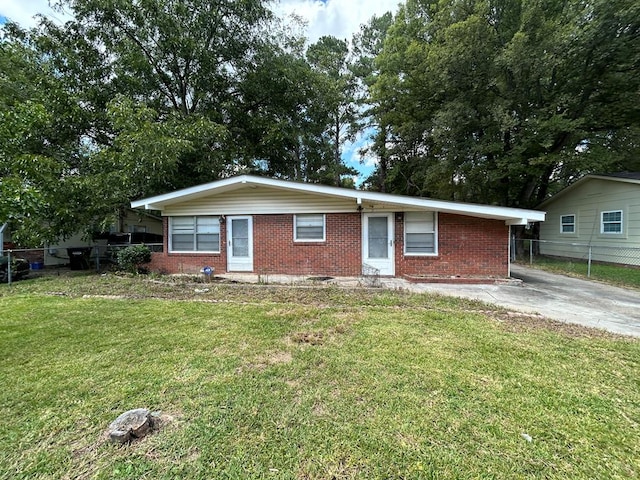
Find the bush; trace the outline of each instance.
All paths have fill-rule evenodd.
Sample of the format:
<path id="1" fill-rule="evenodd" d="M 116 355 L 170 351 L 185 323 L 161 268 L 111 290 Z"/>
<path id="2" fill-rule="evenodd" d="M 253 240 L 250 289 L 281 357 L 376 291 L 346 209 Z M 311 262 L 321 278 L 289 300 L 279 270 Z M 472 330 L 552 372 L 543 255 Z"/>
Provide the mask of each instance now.
<path id="1" fill-rule="evenodd" d="M 141 266 L 151 261 L 151 250 L 145 245 L 133 245 L 120 250 L 117 254 L 117 259 L 119 267 L 132 273 L 142 273 L 146 270 Z"/>

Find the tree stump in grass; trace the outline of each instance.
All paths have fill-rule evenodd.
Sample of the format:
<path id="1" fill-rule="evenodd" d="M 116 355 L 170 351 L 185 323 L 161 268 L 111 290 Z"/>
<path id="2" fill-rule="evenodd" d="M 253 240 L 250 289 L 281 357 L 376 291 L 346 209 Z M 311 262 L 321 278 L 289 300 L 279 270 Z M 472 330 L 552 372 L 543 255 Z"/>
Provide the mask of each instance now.
<path id="1" fill-rule="evenodd" d="M 111 442 L 123 444 L 143 437 L 149 433 L 154 428 L 155 420 L 155 415 L 145 408 L 138 408 L 123 413 L 110 424 L 107 431 L 108 438 Z"/>

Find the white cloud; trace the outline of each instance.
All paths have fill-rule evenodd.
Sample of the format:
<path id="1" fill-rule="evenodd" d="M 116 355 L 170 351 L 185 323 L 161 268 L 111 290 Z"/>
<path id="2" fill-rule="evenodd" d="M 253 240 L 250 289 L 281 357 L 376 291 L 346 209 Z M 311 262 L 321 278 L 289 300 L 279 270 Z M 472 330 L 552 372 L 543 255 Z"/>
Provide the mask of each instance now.
<path id="1" fill-rule="evenodd" d="M 49 6 L 49 0 L 3 0 L 0 6 L 0 15 L 27 28 L 34 27 L 37 23 L 36 15 L 40 14 L 44 15 L 61 24 L 71 18 L 63 12 L 55 11 Z"/>
<path id="2" fill-rule="evenodd" d="M 286 17 L 293 13 L 297 14 L 308 22 L 307 36 L 312 44 L 324 35 L 332 35 L 342 39 L 350 40 L 353 34 L 359 30 L 361 24 L 366 23 L 374 14 L 379 16 L 388 11 L 397 11 L 399 0 L 276 0 L 273 7 L 274 11 L 279 15 Z M 37 22 L 35 16 L 39 14 L 43 14 L 62 24 L 71 17 L 63 13 L 54 11 L 49 4 L 49 0 L 2 0 L 0 7 L 0 15 L 18 23 L 25 27 L 34 27 Z"/>
<path id="3" fill-rule="evenodd" d="M 317 0 L 280 0 L 276 5 L 275 10 L 279 15 L 286 16 L 294 13 L 307 20 L 308 24 L 307 36 L 312 44 L 322 36 L 331 35 L 346 40 L 350 40 L 353 34 L 359 30 L 361 24 L 367 23 L 373 15 L 379 16 L 388 11 L 396 12 L 400 0 L 327 0 L 323 1 Z"/>

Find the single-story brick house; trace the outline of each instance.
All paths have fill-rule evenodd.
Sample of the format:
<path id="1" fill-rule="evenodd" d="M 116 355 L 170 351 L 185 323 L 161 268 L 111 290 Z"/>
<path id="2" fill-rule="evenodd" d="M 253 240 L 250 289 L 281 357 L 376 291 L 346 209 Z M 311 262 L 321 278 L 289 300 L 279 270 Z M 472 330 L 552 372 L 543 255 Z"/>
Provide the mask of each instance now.
<path id="1" fill-rule="evenodd" d="M 257 274 L 276 274 L 342 276 L 362 275 L 363 268 L 374 267 L 383 276 L 416 276 L 507 277 L 509 273 L 510 226 L 545 220 L 545 212 L 419 198 L 242 175 L 132 202 L 131 207 L 161 211 L 164 223 L 164 251 L 153 254 L 151 270 L 169 273 L 197 273 L 205 266 L 213 267 L 216 273 L 233 272 L 253 272 Z"/>

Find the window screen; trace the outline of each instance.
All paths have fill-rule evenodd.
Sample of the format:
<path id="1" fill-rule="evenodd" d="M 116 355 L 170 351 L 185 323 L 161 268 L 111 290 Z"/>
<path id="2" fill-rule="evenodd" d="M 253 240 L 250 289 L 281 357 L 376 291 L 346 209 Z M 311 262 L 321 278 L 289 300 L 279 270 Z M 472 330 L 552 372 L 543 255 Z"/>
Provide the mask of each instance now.
<path id="1" fill-rule="evenodd" d="M 389 248 L 388 250 L 389 237 L 388 220 L 386 216 L 380 217 L 372 217 L 374 216 L 368 218 L 368 258 L 375 259 L 380 258 L 389 258 Z"/>
<path id="2" fill-rule="evenodd" d="M 294 239 L 297 241 L 324 241 L 325 237 L 325 216 L 322 214 L 304 214 L 302 215 L 296 215 L 295 218 Z"/>
<path id="3" fill-rule="evenodd" d="M 410 255 L 413 254 L 432 254 L 436 253 L 435 216 L 435 212 L 407 212 L 405 215 L 405 253 Z"/>
<path id="4" fill-rule="evenodd" d="M 220 225 L 218 217 L 208 216 L 201 216 L 199 217 L 171 217 L 170 222 L 171 251 L 195 251 L 220 252 Z"/>

